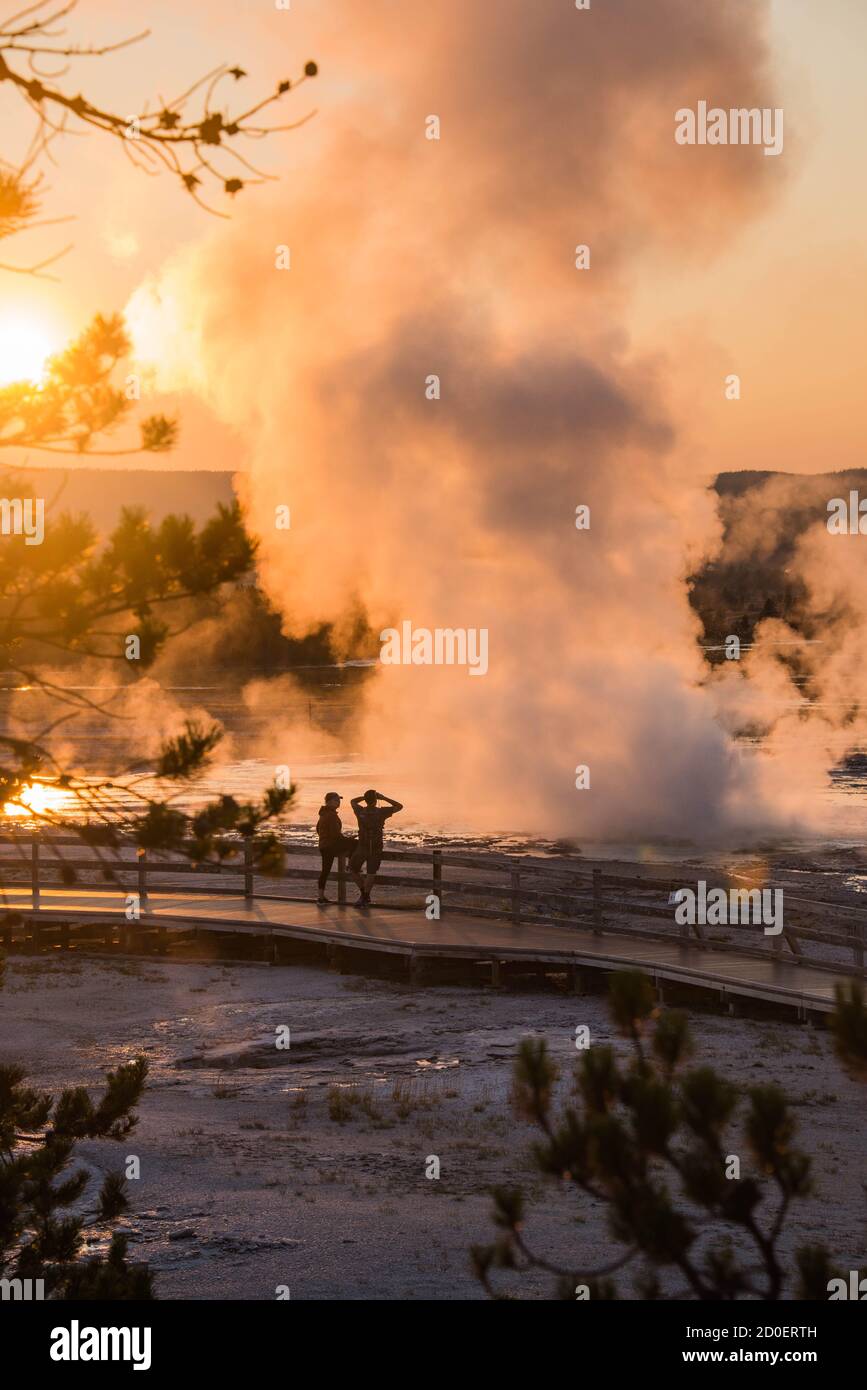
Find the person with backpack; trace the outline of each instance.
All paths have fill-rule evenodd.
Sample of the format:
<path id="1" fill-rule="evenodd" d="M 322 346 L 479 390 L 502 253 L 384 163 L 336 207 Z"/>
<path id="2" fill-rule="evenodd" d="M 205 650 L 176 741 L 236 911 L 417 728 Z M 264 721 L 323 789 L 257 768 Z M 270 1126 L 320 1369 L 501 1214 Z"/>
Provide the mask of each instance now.
<path id="1" fill-rule="evenodd" d="M 354 838 L 343 834 L 342 824 L 339 814 L 339 808 L 342 798 L 337 792 L 330 792 L 326 796 L 320 809 L 317 830 L 321 860 L 321 871 L 318 881 L 318 904 L 324 904 L 330 901 L 325 894 L 325 890 L 335 857 L 340 854 L 353 855 L 359 845 Z M 363 882 L 359 874 L 353 872 L 353 876 L 360 893 L 364 892 Z"/>

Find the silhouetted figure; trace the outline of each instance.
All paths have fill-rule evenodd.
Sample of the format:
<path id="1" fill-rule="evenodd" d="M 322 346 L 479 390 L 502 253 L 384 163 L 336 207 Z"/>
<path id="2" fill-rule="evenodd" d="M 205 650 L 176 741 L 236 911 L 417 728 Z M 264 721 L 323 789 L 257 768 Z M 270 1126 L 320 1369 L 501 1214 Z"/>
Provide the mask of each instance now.
<path id="1" fill-rule="evenodd" d="M 338 811 L 342 799 L 339 794 L 333 792 L 327 794 L 323 805 L 320 809 L 316 830 L 318 834 L 322 868 L 318 882 L 318 903 L 325 903 L 329 901 L 325 895 L 325 887 L 336 856 L 341 853 L 352 854 L 358 849 L 358 843 L 355 838 L 346 836 L 342 833 L 342 824 Z M 353 877 L 362 895 L 364 891 L 362 879 L 357 873 L 353 873 Z"/>
<path id="2" fill-rule="evenodd" d="M 358 846 L 349 863 L 354 877 L 358 875 L 360 894 L 357 905 L 365 906 L 370 904 L 370 895 L 383 854 L 383 828 L 386 819 L 404 808 L 401 803 L 369 788 L 362 796 L 353 798 L 351 804 L 359 825 Z M 366 876 L 361 876 L 361 869 L 366 865 Z"/>

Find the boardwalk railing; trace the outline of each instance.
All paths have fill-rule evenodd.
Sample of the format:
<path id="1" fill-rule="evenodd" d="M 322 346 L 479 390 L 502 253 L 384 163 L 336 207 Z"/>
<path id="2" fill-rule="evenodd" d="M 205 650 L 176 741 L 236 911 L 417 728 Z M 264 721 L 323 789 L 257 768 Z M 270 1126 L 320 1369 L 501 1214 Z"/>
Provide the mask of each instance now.
<path id="1" fill-rule="evenodd" d="M 386 850 L 377 889 L 378 905 L 422 908 L 433 921 L 452 911 L 511 922 L 515 926 L 544 923 L 653 940 L 677 938 L 682 945 L 739 952 L 833 968 L 851 960 L 851 974 L 865 975 L 867 909 L 838 899 L 784 892 L 783 931 L 768 935 L 760 924 L 720 926 L 676 923 L 676 894 L 685 888 L 697 889 L 697 872 L 668 868 L 668 877 L 652 877 L 637 865 L 615 873 L 608 863 L 433 850 Z M 153 856 L 129 843 L 111 851 L 84 844 L 78 836 L 45 833 L 0 835 L 0 912 L 3 888 L 30 888 L 32 912 L 45 906 L 44 891 L 61 888 L 134 894 L 145 912 L 150 892 L 242 896 L 249 903 L 262 898 L 292 900 L 291 887 L 312 890 L 319 872 L 316 844 L 286 843 L 286 869 L 278 879 L 257 874 L 253 842 L 239 842 L 233 859 L 220 864 L 196 864 L 178 855 Z M 707 886 L 741 890 L 781 885 L 749 883 L 706 871 Z M 350 877 L 344 855 L 338 857 L 336 878 L 338 903 L 345 904 Z"/>

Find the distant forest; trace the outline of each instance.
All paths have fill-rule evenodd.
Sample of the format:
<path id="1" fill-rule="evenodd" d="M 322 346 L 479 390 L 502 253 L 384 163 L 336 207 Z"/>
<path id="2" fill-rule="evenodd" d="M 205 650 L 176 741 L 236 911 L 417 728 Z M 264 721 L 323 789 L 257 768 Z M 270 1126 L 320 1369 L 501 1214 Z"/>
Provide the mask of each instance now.
<path id="1" fill-rule="evenodd" d="M 380 648 L 361 607 L 350 602 L 344 612 L 296 637 L 282 633 L 283 617 L 268 600 L 252 572 L 241 582 L 225 587 L 217 594 L 189 600 L 173 608 L 171 627 L 180 634 L 169 641 L 153 672 L 159 678 L 161 669 L 193 654 L 199 673 L 232 673 L 235 677 L 269 676 L 290 670 L 301 684 L 312 691 L 333 679 L 334 666 L 375 659 Z M 231 506 L 235 499 L 232 474 L 220 471 L 96 468 L 84 467 L 68 469 L 28 468 L 7 472 L 0 481 L 0 495 L 15 495 L 23 479 L 34 496 L 44 497 L 46 510 L 88 515 L 100 536 L 108 537 L 119 521 L 124 508 L 142 508 L 155 527 L 169 514 L 189 516 L 199 527 L 208 521 L 219 506 Z M 79 654 L 56 651 L 51 659 L 56 667 L 78 663 Z M 342 680 L 364 680 L 364 669 L 349 667 Z M 291 595 L 285 605 L 291 618 Z"/>
<path id="2" fill-rule="evenodd" d="M 826 520 L 828 499 L 857 488 L 867 496 L 867 469 L 799 476 L 777 471 L 741 471 L 720 473 L 713 485 L 723 529 L 722 555 L 688 576 L 689 600 L 703 625 L 703 641 L 711 664 L 724 660 L 723 642 L 732 633 L 748 646 L 761 620 L 778 617 L 804 638 L 814 637 L 829 616 L 815 612 L 803 581 L 789 568 L 798 541 L 812 524 Z M 282 633 L 282 618 L 251 577 L 220 597 L 190 603 L 178 617 L 201 669 L 253 675 L 292 671 L 301 683 L 314 690 L 336 665 L 375 660 L 379 646 L 361 607 L 353 608 L 299 636 L 289 637 Z M 144 506 L 156 525 L 168 513 L 188 514 L 201 525 L 220 503 L 228 505 L 235 497 L 230 472 L 84 468 L 64 469 L 26 469 L 28 480 L 49 501 L 67 511 L 88 513 L 101 533 L 110 532 L 124 507 Z M 291 617 L 291 595 L 286 605 Z"/>
<path id="3" fill-rule="evenodd" d="M 777 618 L 787 623 L 795 632 L 807 639 L 816 637 L 831 615 L 816 613 L 803 580 L 788 571 L 798 542 L 810 526 L 827 520 L 827 500 L 856 489 L 867 496 L 867 469 L 810 475 L 795 475 L 778 472 L 737 471 L 720 474 L 714 484 L 723 531 L 722 556 L 688 577 L 690 602 L 702 621 L 705 644 L 720 649 L 727 635 L 736 635 L 745 646 L 753 641 L 757 625 L 764 619 Z M 725 659 L 723 650 L 708 651 L 707 659 L 714 664 Z"/>

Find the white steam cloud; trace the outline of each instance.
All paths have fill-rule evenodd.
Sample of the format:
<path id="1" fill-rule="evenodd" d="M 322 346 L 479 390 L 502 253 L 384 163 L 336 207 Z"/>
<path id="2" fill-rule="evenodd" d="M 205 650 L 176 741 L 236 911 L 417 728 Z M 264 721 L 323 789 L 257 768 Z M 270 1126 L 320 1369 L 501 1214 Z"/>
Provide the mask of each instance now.
<path id="1" fill-rule="evenodd" d="M 754 771 L 717 720 L 715 697 L 707 690 L 684 580 L 695 560 L 719 542 L 713 501 L 679 449 L 661 362 L 634 359 L 627 338 L 630 284 L 649 251 L 708 257 L 722 218 L 733 230 L 774 195 L 784 165 L 754 148 L 687 149 L 674 142 L 674 111 L 700 97 L 722 107 L 775 105 L 763 44 L 764 4 L 695 5 L 694 0 L 620 0 L 580 13 L 563 0 L 480 1 L 340 0 L 299 19 L 290 42 L 321 61 L 318 120 L 291 137 L 294 166 L 275 196 L 251 189 L 236 221 L 174 258 L 134 296 L 129 315 L 140 347 L 159 358 L 164 383 L 199 391 L 243 441 L 242 492 L 262 548 L 261 577 L 271 599 L 299 624 L 327 619 L 358 596 L 377 630 L 408 620 L 421 627 L 488 629 L 490 671 L 479 681 L 452 667 L 386 667 L 373 682 L 361 728 L 365 760 L 413 784 L 419 817 L 567 836 L 716 835 L 769 821 Z M 577 244 L 591 247 L 591 270 L 575 270 Z M 575 768 L 590 766 L 590 790 L 575 790 Z M 291 507 L 291 530 L 275 528 L 275 508 Z M 590 530 L 575 530 L 577 505 L 590 506 Z M 274 268 L 279 245 L 291 248 L 291 270 Z M 440 117 L 441 139 L 424 139 L 429 115 Z M 442 399 L 427 400 L 424 382 L 435 374 Z"/>

